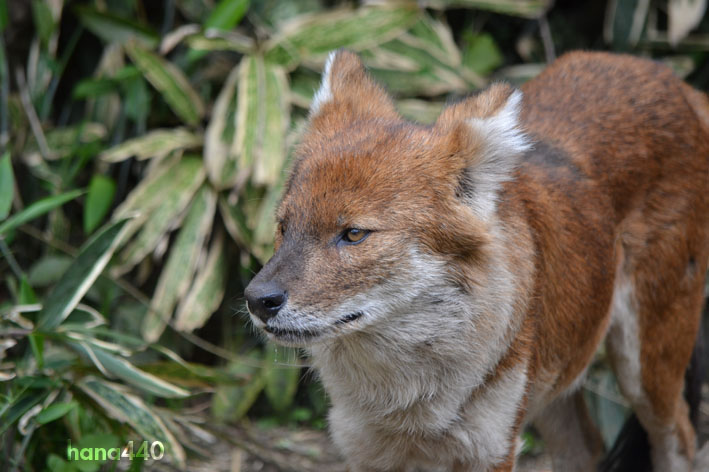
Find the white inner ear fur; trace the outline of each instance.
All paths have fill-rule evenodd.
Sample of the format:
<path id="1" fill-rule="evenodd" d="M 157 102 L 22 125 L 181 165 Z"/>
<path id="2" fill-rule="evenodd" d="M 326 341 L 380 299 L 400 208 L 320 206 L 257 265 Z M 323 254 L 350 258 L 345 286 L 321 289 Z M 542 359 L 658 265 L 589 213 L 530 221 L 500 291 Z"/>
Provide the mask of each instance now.
<path id="1" fill-rule="evenodd" d="M 317 113 L 323 104 L 329 101 L 333 98 L 330 82 L 331 82 L 331 68 L 338 51 L 334 51 L 329 54 L 324 67 L 320 87 L 313 97 L 309 112 L 311 117 Z"/>
<path id="2" fill-rule="evenodd" d="M 483 118 L 471 118 L 466 121 L 482 139 L 483 143 L 481 153 L 468 170 L 463 183 L 469 203 L 482 218 L 489 219 L 495 212 L 499 189 L 502 183 L 511 179 L 514 170 L 519 160 L 520 155 L 532 147 L 531 143 L 519 125 L 519 113 L 521 108 L 522 92 L 516 89 L 509 97 L 504 105 L 500 107 L 496 114 Z"/>

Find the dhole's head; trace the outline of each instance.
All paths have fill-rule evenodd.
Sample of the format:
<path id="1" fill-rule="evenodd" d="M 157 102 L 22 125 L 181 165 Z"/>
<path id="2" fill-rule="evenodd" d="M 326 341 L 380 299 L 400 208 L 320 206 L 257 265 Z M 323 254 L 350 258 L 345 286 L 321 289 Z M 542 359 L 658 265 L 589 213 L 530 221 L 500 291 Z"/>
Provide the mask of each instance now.
<path id="1" fill-rule="evenodd" d="M 449 290 L 465 290 L 477 282 L 461 272 L 485 261 L 485 248 L 490 239 L 489 226 L 494 217 L 497 194 L 501 183 L 509 178 L 517 157 L 529 146 L 517 123 L 521 93 L 504 84 L 495 84 L 483 92 L 446 108 L 433 126 L 426 126 L 402 120 L 388 94 L 370 78 L 357 55 L 341 50 L 329 55 L 321 85 L 311 106 L 309 127 L 297 150 L 295 161 L 276 215 L 278 225 L 274 255 L 247 287 L 245 295 L 253 323 L 277 342 L 296 345 L 312 344 L 338 336 L 376 330 L 418 307 L 436 305 Z"/>

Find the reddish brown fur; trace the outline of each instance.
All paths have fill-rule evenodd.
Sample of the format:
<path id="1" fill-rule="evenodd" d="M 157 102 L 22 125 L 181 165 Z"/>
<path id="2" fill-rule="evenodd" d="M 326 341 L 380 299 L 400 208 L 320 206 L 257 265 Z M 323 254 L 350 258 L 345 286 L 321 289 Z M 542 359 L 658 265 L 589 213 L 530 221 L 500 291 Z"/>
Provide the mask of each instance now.
<path id="1" fill-rule="evenodd" d="M 494 223 L 478 214 L 466 203 L 464 174 L 482 158 L 485 141 L 471 129 L 468 119 L 494 117 L 506 104 L 513 90 L 502 83 L 445 109 L 434 126 L 423 126 L 402 120 L 386 92 L 370 80 L 354 53 L 340 52 L 331 66 L 331 95 L 312 116 L 309 128 L 302 142 L 278 214 L 277 253 L 256 279 L 287 284 L 289 300 L 307 315 L 331 311 L 345 301 L 412 270 L 404 255 L 412 240 L 420 243 L 427 253 L 446 263 L 451 281 L 467 293 L 489 285 L 501 250 L 514 269 L 514 320 L 505 336 L 510 345 L 486 380 L 488 384 L 513 369 L 526 365 L 527 393 L 519 404 L 509 438 L 515 439 L 527 418 L 527 408 L 546 406 L 555 396 L 566 393 L 583 374 L 608 329 L 618 270 L 629 276 L 639 332 L 643 400 L 635 406 L 647 409 L 641 419 L 653 438 L 653 431 L 675 430 L 681 454 L 692 460 L 695 437 L 681 396 L 683 377 L 697 332 L 709 251 L 709 101 L 660 65 L 636 58 L 598 53 L 574 53 L 563 57 L 525 85 L 520 124 L 535 146 L 522 157 L 508 181 L 501 182 Z M 335 241 L 342 231 L 351 227 L 373 230 L 364 245 L 340 248 Z M 512 471 L 515 460 L 514 439 L 504 461 L 495 465 L 494 471 Z M 595 457 L 601 450 L 598 434 L 589 428 L 586 433 Z M 581 399 L 577 397 L 580 424 L 589 424 Z M 620 346 L 608 346 L 611 359 L 622 362 Z M 458 460 L 454 470 L 468 470 L 474 465 Z M 470 402 L 485 390 L 482 386 L 471 394 Z"/>

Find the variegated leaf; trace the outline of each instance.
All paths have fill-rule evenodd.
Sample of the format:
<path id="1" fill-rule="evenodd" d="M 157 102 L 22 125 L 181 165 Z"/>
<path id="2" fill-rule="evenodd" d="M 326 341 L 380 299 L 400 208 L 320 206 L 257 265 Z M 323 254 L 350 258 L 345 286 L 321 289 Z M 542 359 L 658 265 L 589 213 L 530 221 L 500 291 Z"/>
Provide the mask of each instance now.
<path id="1" fill-rule="evenodd" d="M 139 398 L 121 385 L 106 381 L 93 377 L 85 377 L 78 384 L 79 388 L 100 405 L 109 416 L 121 422 L 129 425 L 145 440 L 162 442 L 166 453 L 176 460 L 178 466 L 184 467 L 185 453 L 182 447 L 158 416 Z"/>
<path id="2" fill-rule="evenodd" d="M 227 271 L 227 255 L 225 251 L 223 231 L 219 231 L 215 237 L 209 250 L 206 261 L 198 271 L 192 286 L 178 308 L 176 316 L 176 329 L 183 331 L 190 331 L 202 327 L 213 312 L 217 310 L 224 296 Z"/>
<path id="3" fill-rule="evenodd" d="M 174 151 L 181 149 L 189 149 L 198 147 L 203 144 L 203 140 L 202 136 L 184 128 L 179 127 L 170 129 L 157 129 L 149 132 L 142 136 L 127 140 L 120 144 L 102 152 L 99 157 L 103 160 L 109 162 L 118 162 L 134 156 L 139 160 L 147 159 L 156 157 L 161 159 Z"/>
<path id="4" fill-rule="evenodd" d="M 354 11 L 345 8 L 322 13 L 301 15 L 282 25 L 279 34 L 266 44 L 266 60 L 282 64 L 290 69 L 304 60 L 311 61 L 322 61 L 325 55 L 332 50 L 342 47 L 358 50 L 370 48 L 396 37 L 412 25 L 419 16 L 419 9 L 413 4 L 388 4 L 360 8 Z"/>
<path id="5" fill-rule="evenodd" d="M 148 80 L 162 95 L 166 102 L 179 118 L 188 124 L 196 126 L 204 113 L 204 106 L 201 99 L 181 70 L 171 63 L 135 42 L 128 42 L 125 47 L 128 54 L 134 63 L 145 75 Z"/>
<path id="6" fill-rule="evenodd" d="M 216 205 L 217 196 L 211 188 L 203 186 L 197 193 L 190 207 L 163 269 L 159 277 L 149 312 L 143 320 L 142 331 L 143 336 L 149 343 L 157 340 L 162 333 L 178 300 L 182 298 L 189 287 L 194 275 L 204 242 L 212 227 Z"/>

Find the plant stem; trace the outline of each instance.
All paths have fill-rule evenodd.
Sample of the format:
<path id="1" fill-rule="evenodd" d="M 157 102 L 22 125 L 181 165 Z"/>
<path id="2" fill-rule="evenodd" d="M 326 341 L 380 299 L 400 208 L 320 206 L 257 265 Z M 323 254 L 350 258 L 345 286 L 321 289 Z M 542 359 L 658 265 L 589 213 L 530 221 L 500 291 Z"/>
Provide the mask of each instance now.
<path id="1" fill-rule="evenodd" d="M 21 68 L 17 68 L 15 73 L 18 87 L 20 92 L 20 97 L 23 108 L 30 124 L 30 127 L 37 142 L 42 157 L 46 162 L 50 153 L 46 139 L 39 118 L 33 105 L 31 99 L 27 86 L 24 73 Z"/>
<path id="2" fill-rule="evenodd" d="M 16 260 L 12 254 L 3 237 L 0 237 L 0 251 L 5 259 L 6 259 L 11 269 L 17 278 L 21 281 L 24 276 L 23 271 Z"/>

